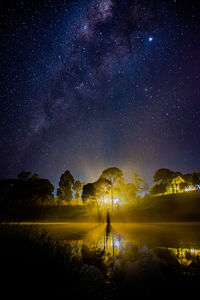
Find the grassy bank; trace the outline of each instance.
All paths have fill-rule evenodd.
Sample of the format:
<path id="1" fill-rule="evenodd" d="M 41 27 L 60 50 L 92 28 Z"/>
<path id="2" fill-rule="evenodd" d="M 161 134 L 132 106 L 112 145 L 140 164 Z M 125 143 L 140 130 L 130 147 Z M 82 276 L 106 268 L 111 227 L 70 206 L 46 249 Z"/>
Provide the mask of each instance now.
<path id="1" fill-rule="evenodd" d="M 73 205 L 60 205 L 56 206 L 48 206 L 44 208 L 44 210 L 43 215 L 41 219 L 48 221 L 55 222 L 85 222 L 92 221 L 92 216 L 90 216 L 90 214 L 89 210 L 87 206 Z"/>
<path id="2" fill-rule="evenodd" d="M 129 203 L 122 203 L 119 208 L 115 208 L 113 213 L 110 209 L 111 215 L 111 221 L 114 222 L 181 222 L 200 221 L 200 192 L 195 191 L 193 192 L 170 194 L 161 196 L 147 197 L 141 200 L 137 205 Z M 33 209 L 32 208 L 27 211 L 22 210 L 18 213 L 13 212 L 7 217 L 1 217 L 2 221 L 26 221 L 59 222 L 99 222 L 106 221 L 106 217 L 104 209 L 100 210 L 100 219 L 95 207 L 92 212 L 87 206 L 75 205 L 53 205 L 51 206 L 37 207 Z"/>
<path id="3" fill-rule="evenodd" d="M 39 221 L 60 222 L 87 222 L 94 219 L 92 215 L 91 215 L 87 206 L 63 205 L 51 205 L 47 206 L 37 206 L 25 208 L 19 208 L 15 210 L 11 206 L 8 212 L 4 214 L 1 210 L 0 213 L 0 222 L 24 222 L 35 221 L 35 222 Z"/>
<path id="4" fill-rule="evenodd" d="M 112 289 L 111 285 L 106 284 L 107 276 L 107 269 L 98 250 L 90 250 L 85 247 L 82 248 L 82 256 L 73 256 L 73 247 L 68 243 L 59 242 L 52 239 L 45 230 L 40 230 L 35 226 L 22 226 L 0 225 L 0 261 L 2 278 L 1 279 L 1 293 L 5 295 L 5 299 L 14 298 L 27 299 L 31 298 L 40 299 L 38 298 L 47 299 L 78 299 L 82 298 L 87 299 L 103 299 L 105 294 L 108 300 L 112 293 Z"/>
<path id="5" fill-rule="evenodd" d="M 148 197 L 144 200 L 142 199 L 138 205 L 122 204 L 119 208 L 115 208 L 113 214 L 111 211 L 111 221 L 114 222 L 181 222 L 200 221 L 200 192 L 195 191 L 193 192 L 171 194 L 160 196 Z M 92 216 L 89 210 L 86 206 L 53 206 L 45 208 L 44 218 L 45 220 L 67 222 L 90 222 L 97 221 L 97 212 L 95 208 Z M 104 221 L 106 219 L 104 215 Z"/>
<path id="6" fill-rule="evenodd" d="M 200 221 L 200 192 L 195 191 L 193 192 L 171 194 L 160 196 L 148 197 L 136 206 L 130 204 L 122 206 L 113 214 L 112 219 L 116 222 L 120 221 L 129 222 L 181 222 Z"/>

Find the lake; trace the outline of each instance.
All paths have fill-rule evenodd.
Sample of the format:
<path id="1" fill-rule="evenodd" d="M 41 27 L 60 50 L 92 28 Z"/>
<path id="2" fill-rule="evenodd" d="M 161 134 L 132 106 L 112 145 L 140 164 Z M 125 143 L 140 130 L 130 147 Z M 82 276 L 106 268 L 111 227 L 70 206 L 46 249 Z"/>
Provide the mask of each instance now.
<path id="1" fill-rule="evenodd" d="M 200 223 L 194 223 L 112 223 L 111 225 L 94 223 L 38 223 L 37 225 L 45 228 L 51 237 L 61 243 L 71 246 L 71 259 L 82 260 L 85 267 L 85 271 L 83 278 L 89 278 L 85 285 L 88 286 L 90 281 L 94 279 L 98 281 L 99 271 L 105 276 L 107 285 L 112 285 L 112 290 L 115 291 L 120 299 L 126 294 L 127 296 L 134 291 L 135 296 L 161 295 L 162 293 L 169 298 L 173 290 L 173 296 L 179 297 L 195 295 L 199 285 L 200 279 Z M 89 276 L 89 266 L 93 265 L 96 269 L 93 268 L 91 272 L 96 272 L 94 276 Z M 26 225 L 31 225 L 31 223 L 26 223 Z"/>
<path id="2" fill-rule="evenodd" d="M 168 249 L 177 259 L 181 263 L 186 265 L 191 263 L 191 258 L 200 257 L 200 223 L 112 223 L 109 227 L 105 224 L 85 223 L 44 223 L 40 225 L 45 227 L 46 229 L 53 238 L 60 241 L 67 242 L 73 245 L 74 252 L 80 253 L 80 249 L 84 244 L 90 249 L 97 249 L 102 250 L 104 256 L 111 256 L 115 263 L 117 260 L 119 265 L 120 263 L 119 258 L 124 260 L 128 256 L 128 258 L 131 262 L 130 251 L 131 247 L 135 248 L 136 246 L 140 253 L 144 252 L 143 255 L 151 254 L 155 258 L 153 251 L 156 249 Z M 133 256 L 133 261 L 136 261 Z"/>
<path id="3" fill-rule="evenodd" d="M 23 225 L 37 225 L 45 228 L 53 238 L 59 241 L 64 241 L 74 243 L 78 245 L 94 245 L 99 248 L 105 248 L 105 252 L 110 251 L 110 247 L 117 253 L 126 252 L 126 248 L 131 245 L 136 246 L 141 249 L 165 248 L 170 249 L 173 251 L 185 251 L 190 253 L 193 255 L 200 255 L 200 222 L 176 223 L 112 223 L 109 228 L 106 224 L 98 223 L 33 223 L 29 223 L 20 223 Z"/>
<path id="4" fill-rule="evenodd" d="M 120 239 L 120 245 L 123 246 L 126 242 L 142 246 L 152 247 L 187 248 L 189 249 L 194 248 L 200 248 L 200 223 L 196 222 L 195 223 L 191 222 L 192 223 L 115 223 L 111 224 L 109 232 L 106 232 L 106 224 L 90 223 L 36 223 L 41 226 L 44 226 L 51 236 L 59 240 L 79 240 L 85 242 L 102 242 L 107 235 L 113 239 Z M 35 223 L 25 223 L 28 224 L 37 224 Z"/>

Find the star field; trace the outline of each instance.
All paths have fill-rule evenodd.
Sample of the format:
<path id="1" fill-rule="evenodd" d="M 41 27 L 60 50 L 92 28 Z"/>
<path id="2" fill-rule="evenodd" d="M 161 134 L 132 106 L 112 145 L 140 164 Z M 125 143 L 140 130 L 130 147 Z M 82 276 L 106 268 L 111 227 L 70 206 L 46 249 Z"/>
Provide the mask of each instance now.
<path id="1" fill-rule="evenodd" d="M 86 181 L 96 179 L 104 168 L 115 166 L 122 168 L 127 174 L 134 169 L 151 182 L 153 174 L 160 166 L 184 172 L 197 171 L 200 167 L 200 77 L 199 73 L 200 57 L 200 7 L 197 1 L 133 1 L 129 0 L 53 1 L 30 1 L 8 1 L 1 5 L 1 58 L 0 147 L 1 156 L 0 161 L 1 177 L 16 176 L 21 170 L 28 170 L 39 173 L 56 183 L 64 170 L 70 169 L 74 176 Z"/>

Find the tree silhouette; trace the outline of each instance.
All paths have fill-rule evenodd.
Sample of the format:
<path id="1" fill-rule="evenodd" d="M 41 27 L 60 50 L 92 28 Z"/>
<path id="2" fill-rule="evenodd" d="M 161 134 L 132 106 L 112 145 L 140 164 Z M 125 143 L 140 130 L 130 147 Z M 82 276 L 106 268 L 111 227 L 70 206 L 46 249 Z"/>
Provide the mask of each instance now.
<path id="1" fill-rule="evenodd" d="M 167 183 L 160 182 L 162 183 L 158 184 L 154 184 L 150 189 L 150 194 L 154 195 L 162 193 L 161 194 L 163 195 L 167 190 L 167 185 L 168 187 Z"/>
<path id="2" fill-rule="evenodd" d="M 65 201 L 69 204 L 72 200 L 73 199 L 72 192 L 71 188 L 74 183 L 74 179 L 72 175 L 69 170 L 67 170 L 60 176 L 59 186 L 57 190 L 57 195 L 59 203 L 60 202 L 64 200 Z"/>
<path id="3" fill-rule="evenodd" d="M 21 171 L 23 172 L 21 172 L 17 175 L 18 179 L 22 180 L 26 180 L 30 179 L 31 173 L 32 172 Z"/>
<path id="4" fill-rule="evenodd" d="M 1 214 L 4 210 L 4 214 L 11 217 L 27 217 L 31 215 L 34 217 L 34 212 L 41 212 L 41 206 L 52 201 L 54 198 L 53 193 L 54 187 L 48 179 L 38 178 L 34 177 L 33 179 L 30 172 L 21 172 L 18 177 L 18 179 L 5 179 L 0 181 L 0 200 Z"/>
<path id="5" fill-rule="evenodd" d="M 110 168 L 109 168 L 103 171 L 100 177 L 101 178 L 108 179 L 111 185 L 111 192 L 112 206 L 112 210 L 113 208 L 113 189 L 114 185 L 118 183 L 119 184 L 123 183 L 124 177 L 123 178 L 123 173 L 119 168 L 114 167 Z"/>
<path id="6" fill-rule="evenodd" d="M 94 184 L 95 188 L 95 192 L 96 198 L 101 199 L 103 200 L 103 204 L 104 204 L 104 199 L 107 194 L 108 194 L 111 187 L 111 182 L 107 179 L 103 178 L 99 178 Z"/>
<path id="7" fill-rule="evenodd" d="M 200 183 L 200 173 L 193 172 L 191 175 L 190 179 L 193 186 L 197 187 Z"/>
<path id="8" fill-rule="evenodd" d="M 139 176 L 136 172 L 133 172 L 132 179 L 133 177 L 133 183 L 135 188 L 135 192 L 137 197 L 137 199 L 139 199 L 139 195 L 137 194 L 147 191 L 149 189 L 148 185 L 144 179 Z"/>
<path id="9" fill-rule="evenodd" d="M 96 196 L 96 191 L 94 183 L 88 183 L 83 186 L 82 199 L 82 200 L 85 205 L 86 203 L 88 204 L 94 201 L 94 200 Z"/>
<path id="10" fill-rule="evenodd" d="M 30 180 L 35 180 L 40 179 L 40 177 L 37 173 L 33 173 L 35 174 L 31 175 Z"/>
<path id="11" fill-rule="evenodd" d="M 75 199 L 77 200 L 78 203 L 78 201 L 81 197 L 80 193 L 83 187 L 83 183 L 81 181 L 77 180 L 77 182 L 76 180 L 72 188 L 76 193 L 75 195 Z"/>
<path id="12" fill-rule="evenodd" d="M 179 173 L 176 173 L 168 169 L 163 168 L 158 170 L 157 170 L 154 175 L 154 177 L 153 177 L 155 182 L 158 182 L 159 181 L 163 183 L 168 183 L 173 179 L 175 174 L 179 175 L 177 174 Z"/>

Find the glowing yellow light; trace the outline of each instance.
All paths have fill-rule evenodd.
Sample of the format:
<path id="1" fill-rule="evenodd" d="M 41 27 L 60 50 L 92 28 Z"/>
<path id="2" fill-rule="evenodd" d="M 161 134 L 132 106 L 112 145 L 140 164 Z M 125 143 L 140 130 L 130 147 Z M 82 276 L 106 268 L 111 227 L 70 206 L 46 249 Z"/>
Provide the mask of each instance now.
<path id="1" fill-rule="evenodd" d="M 119 199 L 118 198 L 114 198 L 114 204 L 118 204 L 119 203 Z"/>

